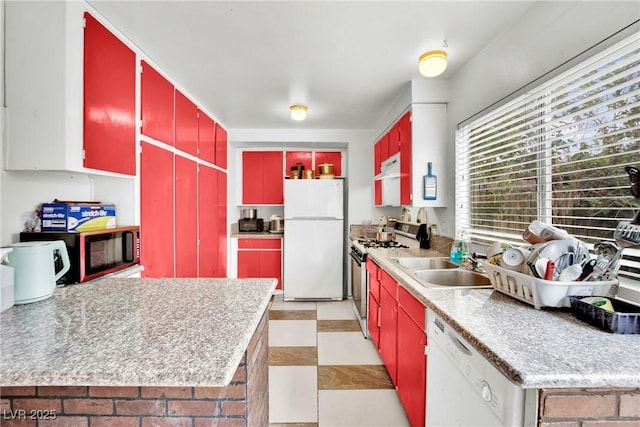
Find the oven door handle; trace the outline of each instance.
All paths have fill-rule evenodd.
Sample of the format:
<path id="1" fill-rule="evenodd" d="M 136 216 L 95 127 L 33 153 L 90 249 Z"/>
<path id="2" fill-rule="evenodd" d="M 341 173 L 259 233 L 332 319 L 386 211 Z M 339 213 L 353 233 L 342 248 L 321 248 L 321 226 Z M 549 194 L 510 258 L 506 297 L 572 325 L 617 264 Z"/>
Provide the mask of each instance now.
<path id="1" fill-rule="evenodd" d="M 362 265 L 362 261 L 354 252 L 350 252 L 350 254 L 351 258 L 355 261 L 358 266 L 361 267 Z"/>

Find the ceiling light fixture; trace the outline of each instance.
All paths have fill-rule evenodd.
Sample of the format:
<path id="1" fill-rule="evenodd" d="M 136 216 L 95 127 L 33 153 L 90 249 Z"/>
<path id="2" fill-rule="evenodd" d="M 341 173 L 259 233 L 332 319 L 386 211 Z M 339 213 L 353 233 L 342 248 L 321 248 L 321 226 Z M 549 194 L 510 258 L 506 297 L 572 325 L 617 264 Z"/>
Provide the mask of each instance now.
<path id="1" fill-rule="evenodd" d="M 419 72 L 426 77 L 435 77 L 443 73 L 447 66 L 447 53 L 443 50 L 433 50 L 422 54 L 419 58 Z M 443 47 L 447 47 L 446 39 L 443 44 Z"/>
<path id="2" fill-rule="evenodd" d="M 306 106 L 300 105 L 293 105 L 289 107 L 291 115 L 292 120 L 300 121 L 305 120 L 307 116 L 307 112 L 308 108 Z"/>

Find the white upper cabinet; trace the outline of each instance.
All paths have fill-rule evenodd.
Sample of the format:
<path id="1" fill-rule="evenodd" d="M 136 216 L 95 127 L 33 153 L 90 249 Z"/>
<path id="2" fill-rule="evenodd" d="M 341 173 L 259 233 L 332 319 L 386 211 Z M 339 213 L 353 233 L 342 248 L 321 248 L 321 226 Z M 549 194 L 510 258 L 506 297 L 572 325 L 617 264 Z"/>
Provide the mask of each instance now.
<path id="1" fill-rule="evenodd" d="M 6 61 L 6 102 L 8 110 L 8 149 L 6 154 L 7 170 L 59 170 L 82 171 L 82 151 L 83 113 L 82 107 L 83 75 L 83 9 L 80 2 L 19 2 L 5 2 L 6 12 Z"/>
<path id="2" fill-rule="evenodd" d="M 7 170 L 26 170 L 67 171 L 110 175 L 123 173 L 116 168 L 111 172 L 99 162 L 89 162 L 91 168 L 85 167 L 84 145 L 87 141 L 101 145 L 92 145 L 88 156 L 107 157 L 116 152 L 113 137 L 102 125 L 115 115 L 122 121 L 123 112 L 106 102 L 101 110 L 91 108 L 90 112 L 99 126 L 88 129 L 92 138 L 85 138 L 84 92 L 85 77 L 84 50 L 85 44 L 84 13 L 88 11 L 87 5 L 80 1 L 54 1 L 48 2 L 12 1 L 4 3 L 6 24 L 5 43 L 5 61 L 7 128 L 5 166 Z M 133 112 L 130 107 L 127 112 L 127 121 L 133 131 L 128 133 L 128 157 L 135 156 L 135 133 Z M 135 79 L 135 54 L 130 52 L 133 62 L 129 61 L 130 80 Z M 109 81 L 96 81 L 92 87 L 109 86 Z M 135 163 L 124 172 L 127 175 L 135 175 Z M 101 101 L 93 96 L 87 101 L 92 105 L 99 105 Z M 128 95 L 135 100 L 135 82 L 133 91 Z"/>
<path id="3" fill-rule="evenodd" d="M 412 109 L 412 124 L 411 185 L 411 205 L 415 207 L 447 207 L 453 190 L 447 179 L 447 172 L 452 166 L 447 157 L 447 119 L 446 104 L 413 104 Z M 424 176 L 428 174 L 428 162 L 432 162 L 433 172 L 437 179 L 437 198 L 433 200 L 424 200 Z"/>

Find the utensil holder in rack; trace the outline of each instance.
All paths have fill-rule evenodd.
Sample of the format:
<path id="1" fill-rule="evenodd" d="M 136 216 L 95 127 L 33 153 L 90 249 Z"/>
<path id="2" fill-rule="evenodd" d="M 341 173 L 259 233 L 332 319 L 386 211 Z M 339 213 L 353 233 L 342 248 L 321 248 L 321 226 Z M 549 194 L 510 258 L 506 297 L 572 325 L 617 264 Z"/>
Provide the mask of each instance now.
<path id="1" fill-rule="evenodd" d="M 502 268 L 485 261 L 482 265 L 488 275 L 494 289 L 513 298 L 532 305 L 537 309 L 544 307 L 571 307 L 568 295 L 585 296 L 607 296 L 611 287 L 617 284 L 617 280 L 601 281 L 566 282 L 538 279 L 532 276 Z"/>

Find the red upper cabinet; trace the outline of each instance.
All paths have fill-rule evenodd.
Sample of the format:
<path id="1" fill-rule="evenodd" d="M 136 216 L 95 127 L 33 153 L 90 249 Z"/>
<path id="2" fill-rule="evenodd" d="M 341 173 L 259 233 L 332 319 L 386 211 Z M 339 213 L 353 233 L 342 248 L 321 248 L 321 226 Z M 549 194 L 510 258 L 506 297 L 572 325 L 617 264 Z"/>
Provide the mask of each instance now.
<path id="1" fill-rule="evenodd" d="M 141 107 L 142 127 L 141 132 L 145 135 L 172 146 L 174 145 L 174 89 L 173 85 L 148 64 L 142 60 L 141 89 Z"/>
<path id="2" fill-rule="evenodd" d="M 215 164 L 216 151 L 215 140 L 215 122 L 207 115 L 202 111 L 198 111 L 198 155 L 200 159 Z"/>
<path id="3" fill-rule="evenodd" d="M 262 181 L 264 173 L 263 152 L 255 151 L 246 151 L 242 153 L 242 204 L 261 204 L 263 200 L 263 190 L 261 181 Z"/>
<path id="4" fill-rule="evenodd" d="M 85 13 L 84 48 L 84 136 L 83 140 L 84 156 L 84 167 L 131 175 L 136 175 L 135 97 L 136 71 L 136 54 L 88 13 Z"/>
<path id="5" fill-rule="evenodd" d="M 341 152 L 321 152 L 317 151 L 319 152 L 315 152 L 315 160 L 316 172 L 318 172 L 318 165 L 325 163 L 329 163 L 334 165 L 334 176 L 342 176 L 342 172 L 341 168 L 342 164 L 342 156 Z"/>
<path id="6" fill-rule="evenodd" d="M 290 174 L 291 168 L 298 163 L 302 163 L 304 170 L 313 170 L 313 153 L 310 151 L 287 151 L 285 157 L 285 169 L 284 173 L 287 177 Z"/>
<path id="7" fill-rule="evenodd" d="M 374 148 L 374 176 L 380 175 L 381 171 L 381 161 L 382 163 L 381 154 L 381 141 L 379 141 L 375 143 Z"/>
<path id="8" fill-rule="evenodd" d="M 284 204 L 284 199 L 283 191 L 284 189 L 284 178 L 282 172 L 283 153 L 279 151 L 275 151 L 273 152 L 265 152 L 263 156 L 264 169 L 263 170 L 263 203 L 268 204 Z"/>
<path id="9" fill-rule="evenodd" d="M 411 183 L 412 179 L 412 133 L 411 112 L 406 112 L 400 119 L 398 123 L 399 127 L 400 153 L 400 201 L 401 205 L 412 205 L 412 187 Z"/>
<path id="10" fill-rule="evenodd" d="M 388 132 L 381 138 L 380 143 L 380 152 L 381 162 L 383 162 L 388 159 L 390 155 L 389 146 L 389 140 L 390 135 Z"/>
<path id="11" fill-rule="evenodd" d="M 215 140 L 215 147 L 216 153 L 215 160 L 215 164 L 223 169 L 227 169 L 227 132 L 220 124 L 216 123 Z"/>
<path id="12" fill-rule="evenodd" d="M 285 166 L 284 175 L 289 176 L 292 167 L 301 162 L 305 170 L 315 170 L 317 176 L 319 172 L 318 166 L 321 164 L 329 163 L 334 165 L 334 176 L 342 176 L 342 153 L 338 151 L 332 152 L 334 151 L 287 151 L 285 155 Z"/>
<path id="13" fill-rule="evenodd" d="M 180 150 L 197 157 L 198 153 L 198 135 L 199 131 L 198 126 L 198 107 L 177 89 L 175 91 L 175 147 Z"/>
<path id="14" fill-rule="evenodd" d="M 393 125 L 388 134 L 389 135 L 388 144 L 388 151 L 389 157 L 399 152 L 400 148 L 400 120 Z"/>
<path id="15" fill-rule="evenodd" d="M 242 165 L 242 181 L 243 194 L 242 202 L 245 205 L 264 204 L 283 204 L 283 194 L 284 178 L 282 172 L 283 153 L 280 151 L 244 151 Z"/>

